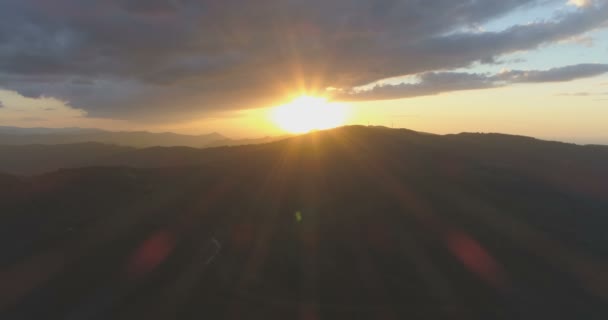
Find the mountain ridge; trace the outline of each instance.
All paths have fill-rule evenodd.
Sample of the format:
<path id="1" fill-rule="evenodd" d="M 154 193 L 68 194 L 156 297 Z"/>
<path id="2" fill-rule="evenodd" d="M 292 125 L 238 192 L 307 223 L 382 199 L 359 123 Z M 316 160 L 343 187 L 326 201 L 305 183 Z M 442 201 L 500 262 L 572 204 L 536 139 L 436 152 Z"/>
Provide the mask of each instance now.
<path id="1" fill-rule="evenodd" d="M 382 127 L 347 126 L 339 128 L 314 132 L 305 135 L 290 137 L 264 143 L 239 146 L 224 145 L 202 149 L 187 147 L 152 147 L 146 148 L 116 147 L 100 144 L 68 144 L 55 146 L 51 145 L 0 146 L 0 151 L 4 156 L 0 161 L 0 172 L 30 174 L 40 173 L 54 169 L 92 165 L 106 165 L 155 167 L 189 165 L 204 163 L 217 156 L 222 157 L 224 153 L 245 153 L 249 150 L 270 149 L 287 143 L 322 137 L 342 136 L 346 139 L 357 140 L 378 150 L 376 143 L 384 144 L 389 143 L 393 149 L 400 145 L 419 148 L 433 148 L 440 152 L 447 152 L 460 157 L 467 157 L 467 152 L 490 161 L 503 161 L 501 157 L 515 162 L 519 151 L 528 160 L 541 161 L 546 156 L 543 152 L 559 152 L 568 156 L 560 162 L 586 159 L 595 165 L 604 160 L 608 149 L 591 145 L 587 146 L 561 142 L 547 141 L 529 137 L 500 134 L 489 134 L 467 133 L 444 135 L 427 134 L 405 129 L 394 129 Z M 40 160 L 47 158 L 45 152 L 50 152 L 55 149 L 75 150 L 86 145 L 92 151 L 96 146 L 104 151 L 102 157 L 91 157 L 93 161 L 81 162 L 69 160 L 66 165 L 46 163 Z M 596 152 L 602 161 L 593 160 Z M 40 166 L 36 167 L 36 158 Z M 479 148 L 484 150 L 480 154 Z"/>
<path id="2" fill-rule="evenodd" d="M 17 293 L 12 286 L 0 286 L 0 296 L 9 297 L 5 319 L 62 318 L 87 311 L 116 319 L 179 319 L 222 318 L 237 311 L 236 318 L 267 319 L 292 318 L 309 305 L 327 319 L 383 318 L 387 313 L 397 319 L 414 316 L 421 319 L 506 319 L 583 318 L 589 314 L 605 316 L 608 249 L 604 234 L 608 224 L 608 150 L 508 136 L 439 136 L 382 128 L 350 127 L 316 132 L 262 145 L 194 149 L 185 147 L 133 149 L 89 167 L 64 169 L 33 176 L 0 175 L 0 260 L 0 282 L 24 284 Z M 219 243 L 221 250 L 207 250 L 213 243 Z"/>

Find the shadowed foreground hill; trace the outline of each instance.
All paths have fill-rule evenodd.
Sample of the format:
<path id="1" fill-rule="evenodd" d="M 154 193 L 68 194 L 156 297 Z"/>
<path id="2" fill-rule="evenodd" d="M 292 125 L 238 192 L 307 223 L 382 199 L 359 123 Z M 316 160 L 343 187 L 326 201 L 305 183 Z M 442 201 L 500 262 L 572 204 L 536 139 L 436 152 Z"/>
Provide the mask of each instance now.
<path id="1" fill-rule="evenodd" d="M 608 298 L 608 244 L 605 231 L 608 226 L 608 152 L 603 147 L 586 147 L 511 136 L 468 134 L 437 136 L 384 128 L 348 127 L 306 135 L 264 145 L 207 149 L 159 148 L 130 151 L 102 161 L 111 166 L 64 170 L 32 177 L 0 176 L 0 307 L 3 319 L 406 319 L 606 319 Z"/>
<path id="2" fill-rule="evenodd" d="M 135 150 L 134 148 L 96 143 L 80 143 L 76 144 L 39 145 L 0 145 L 0 172 L 19 174 L 38 174 L 57 170 L 61 168 L 75 168 L 95 165 L 104 159 L 112 157 L 119 154 Z"/>

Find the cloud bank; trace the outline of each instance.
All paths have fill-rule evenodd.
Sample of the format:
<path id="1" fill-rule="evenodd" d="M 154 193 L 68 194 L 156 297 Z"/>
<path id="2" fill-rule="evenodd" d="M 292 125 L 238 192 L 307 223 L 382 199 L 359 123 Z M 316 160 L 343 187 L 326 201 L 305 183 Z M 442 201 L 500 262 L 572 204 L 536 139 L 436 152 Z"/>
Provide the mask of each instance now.
<path id="1" fill-rule="evenodd" d="M 0 3 L 0 87 L 18 92 L 27 97 L 53 97 L 85 111 L 91 116 L 119 119 L 156 120 L 183 119 L 219 110 L 230 110 L 267 106 L 297 91 L 315 91 L 322 94 L 325 87 L 338 88 L 345 98 L 385 99 L 526 82 L 564 81 L 605 72 L 605 65 L 577 65 L 545 71 L 515 71 L 494 75 L 464 74 L 443 71 L 470 66 L 477 62 L 490 63 L 509 53 L 535 49 L 543 45 L 568 39 L 607 25 L 608 19 L 608 0 L 572 1 L 578 9 L 556 13 L 551 19 L 512 26 L 501 31 L 460 31 L 504 16 L 514 11 L 545 4 L 548 0 L 431 0 L 427 1 L 371 0 L 346 1 L 296 0 L 291 1 L 271 0 L 249 1 L 223 0 L 5 0 Z M 419 74 L 420 84 L 377 88 L 372 92 L 352 94 L 355 88 L 386 78 Z"/>

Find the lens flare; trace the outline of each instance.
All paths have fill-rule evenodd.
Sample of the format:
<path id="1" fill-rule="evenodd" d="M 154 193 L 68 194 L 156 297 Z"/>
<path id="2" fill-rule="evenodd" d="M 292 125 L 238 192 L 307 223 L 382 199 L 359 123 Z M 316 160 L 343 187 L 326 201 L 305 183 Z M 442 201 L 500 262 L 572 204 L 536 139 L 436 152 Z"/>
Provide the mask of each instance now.
<path id="1" fill-rule="evenodd" d="M 281 128 L 286 131 L 293 133 L 305 133 L 314 130 L 330 129 L 344 124 L 347 117 L 347 109 L 345 105 L 337 103 L 329 103 L 325 98 L 306 96 L 301 96 L 289 103 L 275 108 L 272 115 L 274 122 Z"/>

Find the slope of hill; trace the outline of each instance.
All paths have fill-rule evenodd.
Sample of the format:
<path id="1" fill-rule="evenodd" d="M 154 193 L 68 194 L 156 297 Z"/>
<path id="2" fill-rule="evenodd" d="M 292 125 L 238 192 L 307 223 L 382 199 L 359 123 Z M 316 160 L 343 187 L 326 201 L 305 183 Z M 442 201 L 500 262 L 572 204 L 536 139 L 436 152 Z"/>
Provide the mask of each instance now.
<path id="1" fill-rule="evenodd" d="M 285 139 L 290 137 L 290 135 L 284 135 L 280 136 L 268 136 L 260 138 L 242 139 L 224 139 L 215 141 L 208 144 L 204 147 L 211 148 L 209 147 L 232 146 L 238 146 L 256 144 L 260 144 L 273 142 Z"/>
<path id="2" fill-rule="evenodd" d="M 63 128 L 56 128 L 34 127 L 22 127 L 0 126 L 0 134 L 19 135 L 25 136 L 30 135 L 55 134 L 64 134 L 87 133 L 100 133 L 104 132 L 104 130 L 92 128 L 67 127 Z"/>
<path id="3" fill-rule="evenodd" d="M 99 143 L 78 143 L 74 144 L 42 145 L 43 144 L 32 145 L 0 145 L 0 172 L 26 175 L 43 173 L 57 170 L 63 168 L 74 168 L 94 165 L 106 158 L 127 152 L 135 150 L 134 148 L 121 146 L 103 144 Z"/>
<path id="4" fill-rule="evenodd" d="M 0 221 L 0 311 L 3 319 L 64 318 L 160 319 L 363 319 L 604 319 L 608 314 L 605 307 L 608 299 L 608 242 L 604 233 L 608 225 L 608 152 L 602 149 L 511 136 L 468 134 L 438 136 L 384 128 L 344 127 L 261 145 L 205 149 L 161 148 L 130 150 L 103 160 L 110 166 L 63 170 L 32 177 L 0 176 Z"/>
<path id="5" fill-rule="evenodd" d="M 16 146 L 38 144 L 49 145 L 62 144 L 97 143 L 126 146 L 138 148 L 157 147 L 180 147 L 203 148 L 223 146 L 234 146 L 267 143 L 284 139 L 290 136 L 269 136 L 252 139 L 236 139 L 228 138 L 217 133 L 198 135 L 189 135 L 170 133 L 158 133 L 129 131 L 117 132 L 86 128 L 28 128 L 0 126 L 0 145 Z"/>
<path id="6" fill-rule="evenodd" d="M 428 134 L 404 129 L 392 129 L 380 127 L 349 126 L 332 130 L 316 132 L 308 135 L 283 139 L 270 143 L 217 147 L 205 149 L 184 147 L 154 147 L 141 149 L 104 146 L 97 144 L 76 144 L 72 146 L 0 146 L 0 172 L 26 174 L 35 174 L 62 168 L 93 166 L 122 166 L 145 167 L 193 166 L 217 160 L 239 159 L 251 152 L 264 152 L 263 150 L 279 150 L 286 144 L 301 144 L 303 140 L 314 138 L 322 142 L 338 138 L 352 140 L 370 152 L 387 153 L 386 147 L 397 157 L 407 157 L 411 155 L 430 157 L 454 157 L 459 161 L 472 161 L 481 165 L 485 163 L 495 166 L 514 167 L 554 175 L 555 172 L 590 169 L 604 171 L 605 167 L 603 163 L 608 160 L 608 147 L 591 145 L 587 146 L 540 140 L 527 137 L 498 134 L 465 133 L 445 136 Z M 72 157 L 81 146 L 97 146 L 107 151 L 101 156 L 85 157 L 87 161 L 79 161 L 80 157 Z M 59 156 L 66 149 L 73 150 L 71 154 L 66 154 L 65 161 Z M 46 164 L 47 153 L 57 160 Z M 81 154 L 86 154 L 90 150 L 82 150 Z"/>
<path id="7" fill-rule="evenodd" d="M 141 148 L 157 146 L 185 146 L 197 148 L 205 147 L 209 144 L 222 140 L 227 140 L 227 138 L 217 133 L 213 133 L 202 135 L 187 135 L 171 133 L 162 133 L 140 132 L 131 131 L 119 132 L 106 131 L 97 129 L 67 128 L 51 129 L 53 128 L 29 128 L 7 127 L 0 127 L 0 145 L 14 145 L 45 144 L 49 145 L 58 144 L 66 144 L 92 142 L 136 147 Z"/>

